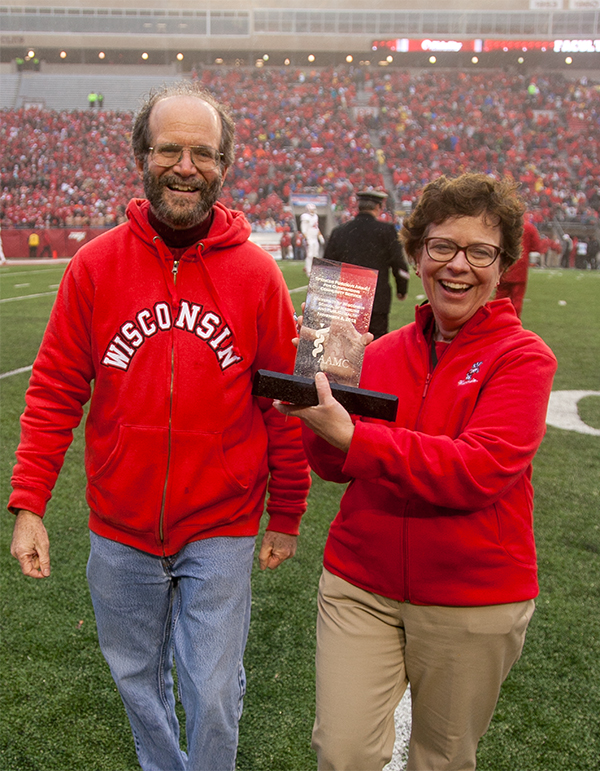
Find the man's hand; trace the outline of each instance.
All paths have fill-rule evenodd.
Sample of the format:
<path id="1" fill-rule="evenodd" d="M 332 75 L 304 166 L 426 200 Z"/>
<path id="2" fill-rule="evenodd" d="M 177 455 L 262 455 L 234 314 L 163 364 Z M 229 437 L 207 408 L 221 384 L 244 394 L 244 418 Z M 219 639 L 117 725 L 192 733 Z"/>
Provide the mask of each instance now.
<path id="1" fill-rule="evenodd" d="M 29 511 L 21 510 L 16 517 L 11 548 L 11 554 L 19 561 L 23 575 L 35 578 L 44 578 L 50 576 L 49 538 L 41 517 Z"/>
<path id="2" fill-rule="evenodd" d="M 294 556 L 297 546 L 297 536 L 271 531 L 266 531 L 261 546 L 259 554 L 259 562 L 261 570 L 277 568 L 283 561 Z"/>

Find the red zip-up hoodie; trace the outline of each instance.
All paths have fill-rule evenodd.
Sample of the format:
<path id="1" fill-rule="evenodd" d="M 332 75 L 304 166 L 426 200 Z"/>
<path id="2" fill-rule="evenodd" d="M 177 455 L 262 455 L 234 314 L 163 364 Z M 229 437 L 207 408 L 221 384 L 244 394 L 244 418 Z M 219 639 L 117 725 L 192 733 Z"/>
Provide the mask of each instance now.
<path id="1" fill-rule="evenodd" d="M 9 506 L 43 515 L 84 404 L 92 397 L 86 425 L 87 500 L 90 507 L 90 528 L 97 534 L 157 555 L 176 553 L 185 543 L 205 537 L 256 535 L 269 479 L 269 529 L 296 535 L 310 483 L 309 470 L 302 447 L 299 421 L 287 419 L 272 408 L 272 402 L 251 397 L 252 375 L 259 368 L 291 373 L 296 355 L 291 340 L 296 333 L 291 300 L 280 270 L 270 256 L 249 241 L 250 227 L 243 214 L 216 204 L 208 237 L 186 250 L 178 263 L 148 222 L 148 201 L 134 200 L 128 205 L 128 222 L 91 241 L 76 254 L 65 273 L 33 371 L 27 396 Z"/>
<path id="2" fill-rule="evenodd" d="M 431 355 L 432 308 L 427 304 L 417 309 L 416 322 L 376 340 L 366 350 L 361 381 L 362 388 L 399 395 L 399 409 L 395 425 L 372 420 L 358 420 L 349 451 L 346 455 L 304 428 L 305 447 L 312 467 L 324 479 L 350 483 L 329 533 L 323 564 L 330 571 L 357 586 L 398 601 L 447 606 L 476 606 L 516 602 L 534 598 L 538 592 L 536 558 L 533 532 L 533 497 L 531 462 L 544 436 L 546 411 L 557 359 L 537 335 L 523 329 L 509 300 L 503 299 L 487 303 L 463 326 L 433 369 Z"/>

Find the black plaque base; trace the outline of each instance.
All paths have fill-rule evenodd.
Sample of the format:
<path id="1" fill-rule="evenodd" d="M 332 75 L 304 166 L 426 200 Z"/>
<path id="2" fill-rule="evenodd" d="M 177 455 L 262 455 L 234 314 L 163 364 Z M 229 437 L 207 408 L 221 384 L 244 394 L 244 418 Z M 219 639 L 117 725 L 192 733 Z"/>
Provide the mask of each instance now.
<path id="1" fill-rule="evenodd" d="M 258 370 L 254 377 L 252 395 L 281 400 L 301 406 L 313 406 L 318 404 L 318 397 L 315 383 L 313 379 L 296 375 L 291 375 L 265 370 Z M 349 413 L 366 417 L 375 418 L 393 422 L 396 418 L 398 403 L 397 396 L 334 383 L 330 384 L 333 395 Z"/>

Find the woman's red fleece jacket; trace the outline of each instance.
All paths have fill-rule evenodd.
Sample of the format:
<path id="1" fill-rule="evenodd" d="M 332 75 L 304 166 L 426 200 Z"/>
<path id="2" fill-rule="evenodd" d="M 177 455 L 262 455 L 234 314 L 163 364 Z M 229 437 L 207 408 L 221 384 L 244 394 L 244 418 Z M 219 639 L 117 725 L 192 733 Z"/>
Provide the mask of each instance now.
<path id="1" fill-rule="evenodd" d="M 210 232 L 203 241 L 188 249 L 174 269 L 174 257 L 148 223 L 148 201 L 134 200 L 128 205 L 128 222 L 87 243 L 72 260 L 65 273 L 33 371 L 27 396 L 9 506 L 43 515 L 84 404 L 92 397 L 85 427 L 87 487 L 91 529 L 98 534 L 156 555 L 171 555 L 193 540 L 215 536 L 245 536 L 257 534 L 268 482 L 269 529 L 296 535 L 311 480 L 302 445 L 299 420 L 288 420 L 272 408 L 272 402 L 251 397 L 252 377 L 259 368 L 291 373 L 296 355 L 291 340 L 296 334 L 292 305 L 280 269 L 269 255 L 248 240 L 251 228 L 243 215 L 216 203 Z"/>
<path id="2" fill-rule="evenodd" d="M 538 594 L 533 522 L 532 460 L 544 436 L 547 405 L 557 361 L 551 351 L 536 334 L 523 329 L 508 299 L 489 302 L 465 324 L 432 370 L 430 351 L 432 310 L 428 304 L 417 308 L 416 322 L 376 340 L 366 350 L 361 381 L 362 388 L 398 395 L 399 407 L 395 425 L 372 420 L 358 420 L 348 454 L 342 453 L 304 428 L 304 440 L 310 464 L 323 479 L 350 483 L 329 533 L 323 564 L 330 571 L 360 588 L 396 600 L 428 605 L 479 606 L 529 600 Z"/>

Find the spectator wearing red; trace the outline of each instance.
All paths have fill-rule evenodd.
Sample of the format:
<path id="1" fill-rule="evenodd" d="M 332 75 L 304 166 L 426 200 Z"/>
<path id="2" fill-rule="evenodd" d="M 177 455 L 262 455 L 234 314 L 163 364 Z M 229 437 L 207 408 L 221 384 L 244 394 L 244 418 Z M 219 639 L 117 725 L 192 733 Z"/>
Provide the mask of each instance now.
<path id="1" fill-rule="evenodd" d="M 520 319 L 528 280 L 529 261 L 531 252 L 541 252 L 543 248 L 542 242 L 538 231 L 530 221 L 526 220 L 524 226 L 521 257 L 501 275 L 496 293 L 496 299 L 509 298 L 514 306 L 517 314 Z"/>

